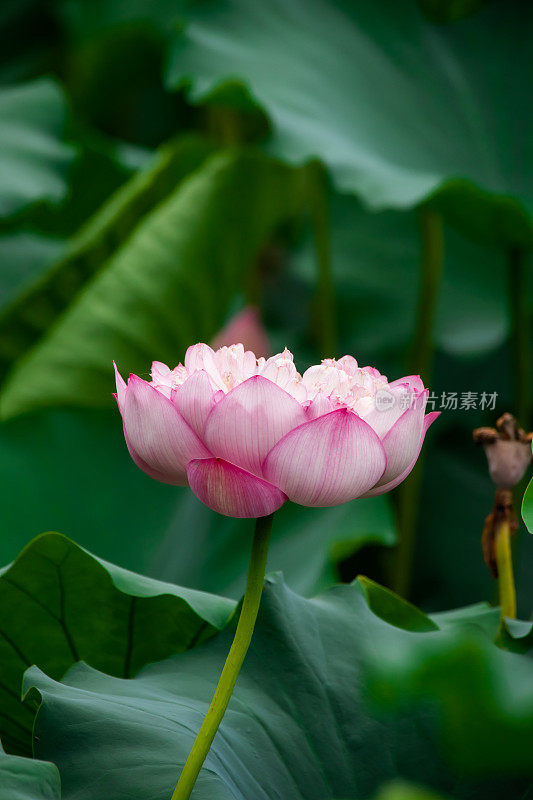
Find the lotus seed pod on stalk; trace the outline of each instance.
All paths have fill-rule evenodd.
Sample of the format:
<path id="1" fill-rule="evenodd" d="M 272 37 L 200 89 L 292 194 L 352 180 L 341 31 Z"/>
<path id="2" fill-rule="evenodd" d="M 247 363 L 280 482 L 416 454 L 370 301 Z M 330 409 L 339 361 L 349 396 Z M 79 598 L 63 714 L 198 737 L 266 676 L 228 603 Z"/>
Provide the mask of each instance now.
<path id="1" fill-rule="evenodd" d="M 496 421 L 496 428 L 479 428 L 473 431 L 474 441 L 483 445 L 487 458 L 490 475 L 496 487 L 494 505 L 490 514 L 486 517 L 482 537 L 482 544 L 484 559 L 493 576 L 499 580 L 500 608 L 502 618 L 514 618 L 516 614 L 516 596 L 513 573 L 511 539 L 512 535 L 518 528 L 518 523 L 514 509 L 512 489 L 521 481 L 532 460 L 531 444 L 533 437 L 531 433 L 527 434 L 519 427 L 515 418 L 509 413 L 505 413 Z"/>
<path id="2" fill-rule="evenodd" d="M 483 445 L 487 457 L 490 476 L 497 487 L 501 489 L 511 489 L 520 482 L 532 460 L 532 433 L 526 434 L 523 429 L 519 427 L 514 417 L 509 413 L 505 413 L 496 421 L 496 428 L 478 428 L 473 433 L 474 441 Z"/>

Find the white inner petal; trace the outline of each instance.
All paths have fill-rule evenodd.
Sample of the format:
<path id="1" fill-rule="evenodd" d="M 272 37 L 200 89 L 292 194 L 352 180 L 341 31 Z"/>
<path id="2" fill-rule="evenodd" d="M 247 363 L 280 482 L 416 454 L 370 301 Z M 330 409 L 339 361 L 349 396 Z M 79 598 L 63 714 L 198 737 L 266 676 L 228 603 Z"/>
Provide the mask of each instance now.
<path id="1" fill-rule="evenodd" d="M 202 368 L 207 372 L 214 391 L 226 394 L 234 388 L 254 375 L 261 375 L 277 385 L 295 398 L 306 408 L 319 396 L 329 400 L 332 408 L 348 408 L 363 418 L 376 412 L 376 394 L 380 400 L 389 389 L 388 379 L 372 367 L 360 367 L 353 357 L 347 355 L 338 360 L 325 358 L 320 364 L 311 366 L 302 376 L 296 369 L 292 353 L 287 349 L 267 359 L 262 357 L 257 359 L 253 352 L 245 350 L 242 344 L 236 344 L 213 351 L 210 347 L 204 344 L 199 344 L 189 348 L 185 361 L 187 366 L 180 364 L 173 369 L 160 362 L 154 362 L 152 369 L 152 385 L 168 397 L 173 397 L 177 389 L 193 374 Z"/>

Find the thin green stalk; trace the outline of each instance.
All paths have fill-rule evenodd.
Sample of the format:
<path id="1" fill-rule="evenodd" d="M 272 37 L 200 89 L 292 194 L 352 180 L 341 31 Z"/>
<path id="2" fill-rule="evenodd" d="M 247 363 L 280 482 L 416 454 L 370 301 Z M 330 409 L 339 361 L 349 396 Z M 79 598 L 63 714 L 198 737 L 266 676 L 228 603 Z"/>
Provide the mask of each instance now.
<path id="1" fill-rule="evenodd" d="M 414 338 L 410 355 L 410 368 L 414 374 L 421 374 L 425 382 L 429 381 L 432 366 L 434 347 L 434 331 L 435 313 L 442 274 L 444 251 L 444 243 L 442 219 L 440 213 L 424 206 L 420 211 L 421 255 L 421 273 L 416 316 Z"/>
<path id="2" fill-rule="evenodd" d="M 393 585 L 394 591 L 402 597 L 408 598 L 410 592 L 413 566 L 416 531 L 418 520 L 418 508 L 420 496 L 422 476 L 421 459 L 419 460 L 410 474 L 400 488 L 398 494 L 397 520 L 399 541 L 396 549 L 394 565 L 394 578 Z"/>
<path id="3" fill-rule="evenodd" d="M 265 573 L 269 539 L 273 515 L 256 519 L 251 556 L 246 587 L 240 617 L 232 644 L 209 708 L 184 766 L 173 794 L 171 800 L 187 800 L 190 796 L 223 717 L 232 694 L 238 675 L 250 644 L 260 604 Z"/>
<path id="4" fill-rule="evenodd" d="M 512 332 L 512 365 L 515 394 L 516 415 L 520 425 L 527 429 L 531 426 L 532 399 L 531 394 L 531 363 L 532 359 L 531 346 L 531 322 L 529 316 L 527 304 L 527 255 L 525 250 L 516 247 L 509 250 L 508 258 L 509 292 Z"/>
<path id="5" fill-rule="evenodd" d="M 421 251 L 421 274 L 413 344 L 408 365 L 412 373 L 421 375 L 426 385 L 430 381 L 434 347 L 434 328 L 435 314 L 442 273 L 444 250 L 442 218 L 439 213 L 427 207 L 420 209 Z M 402 485 L 399 493 L 398 510 L 399 543 L 396 550 L 394 578 L 393 582 L 395 591 L 402 596 L 407 596 L 410 589 L 421 483 L 421 463 L 420 459 L 410 475 Z"/>
<path id="6" fill-rule="evenodd" d="M 208 133 L 220 148 L 237 148 L 246 142 L 246 133 L 243 115 L 239 110 L 228 105 L 206 105 L 204 114 Z M 260 307 L 262 286 L 261 263 L 261 253 L 249 269 L 242 287 L 246 305 Z"/>
<path id="7" fill-rule="evenodd" d="M 513 572 L 512 555 L 511 545 L 510 541 L 511 533 L 509 522 L 502 522 L 497 532 L 496 549 L 498 572 L 498 585 L 501 619 L 505 617 L 515 619 L 516 617 L 516 596 Z"/>
<path id="8" fill-rule="evenodd" d="M 206 109 L 207 130 L 220 146 L 225 147 L 232 147 L 241 144 L 243 140 L 242 119 L 238 111 L 228 106 L 224 106 L 208 105 Z"/>
<path id="9" fill-rule="evenodd" d="M 318 282 L 316 302 L 318 323 L 318 340 L 321 356 L 333 358 L 337 356 L 337 318 L 335 304 L 335 296 L 331 265 L 330 225 L 327 176 L 321 164 L 314 162 L 308 168 L 310 176 L 311 214 L 316 253 L 318 272 Z"/>

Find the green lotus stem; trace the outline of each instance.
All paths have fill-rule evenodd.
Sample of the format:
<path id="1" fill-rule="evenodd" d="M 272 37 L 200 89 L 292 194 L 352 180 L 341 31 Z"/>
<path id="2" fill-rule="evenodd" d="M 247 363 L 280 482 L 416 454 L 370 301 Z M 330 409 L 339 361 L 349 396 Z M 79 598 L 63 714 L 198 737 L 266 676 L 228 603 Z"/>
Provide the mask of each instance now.
<path id="1" fill-rule="evenodd" d="M 228 106 L 208 105 L 206 109 L 207 127 L 210 134 L 224 147 L 231 147 L 239 145 L 243 140 L 242 120 L 238 111 Z"/>
<path id="2" fill-rule="evenodd" d="M 434 348 L 434 322 L 443 265 L 444 253 L 443 228 L 441 214 L 428 207 L 421 207 L 420 212 L 421 250 L 421 274 L 413 344 L 409 364 L 412 373 L 421 375 L 426 386 L 430 380 Z M 399 543 L 396 551 L 395 570 L 393 583 L 395 591 L 402 596 L 407 597 L 410 590 L 421 484 L 421 470 L 422 458 L 399 489 L 398 510 Z"/>
<path id="3" fill-rule="evenodd" d="M 395 554 L 393 588 L 396 593 L 407 599 L 410 593 L 416 535 L 416 528 L 418 520 L 418 507 L 420 495 L 422 473 L 420 465 L 422 456 L 418 461 L 411 473 L 402 485 L 398 492 L 397 521 L 399 539 Z"/>
<path id="4" fill-rule="evenodd" d="M 335 304 L 334 284 L 332 279 L 330 229 L 327 176 L 321 164 L 314 162 L 308 166 L 311 177 L 311 214 L 316 253 L 318 272 L 318 282 L 316 302 L 318 312 L 319 328 L 318 341 L 321 357 L 329 357 L 333 358 L 337 356 L 337 318 Z"/>
<path id="5" fill-rule="evenodd" d="M 246 587 L 241 611 L 235 635 L 218 683 L 210 705 L 180 776 L 171 800 L 188 800 L 224 715 L 232 694 L 235 684 L 251 641 L 260 604 L 265 574 L 269 539 L 273 515 L 256 519 L 255 530 Z"/>
<path id="6" fill-rule="evenodd" d="M 513 572 L 512 555 L 511 545 L 510 541 L 511 533 L 509 522 L 506 521 L 501 523 L 497 532 L 496 548 L 496 552 L 498 572 L 498 583 L 501 619 L 506 617 L 516 619 L 516 596 Z"/>
<path id="7" fill-rule="evenodd" d="M 509 290 L 511 317 L 512 322 L 513 374 L 515 389 L 515 398 L 517 419 L 522 426 L 528 429 L 531 422 L 531 361 L 532 357 L 531 348 L 531 324 L 527 304 L 527 255 L 525 250 L 516 247 L 509 250 L 508 258 Z"/>
<path id="8" fill-rule="evenodd" d="M 413 344 L 410 356 L 410 366 L 413 371 L 421 375 L 426 383 L 430 381 L 434 347 L 434 328 L 435 314 L 441 280 L 444 256 L 444 243 L 442 219 L 440 213 L 428 207 L 421 207 L 420 212 L 421 254 L 421 274 Z"/>

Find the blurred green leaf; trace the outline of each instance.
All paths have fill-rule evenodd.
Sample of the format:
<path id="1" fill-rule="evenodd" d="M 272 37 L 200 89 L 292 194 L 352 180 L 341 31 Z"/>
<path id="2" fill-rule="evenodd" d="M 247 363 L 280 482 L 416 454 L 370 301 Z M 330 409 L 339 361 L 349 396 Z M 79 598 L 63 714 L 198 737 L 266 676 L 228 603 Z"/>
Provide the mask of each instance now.
<path id="1" fill-rule="evenodd" d="M 407 209 L 433 197 L 454 224 L 482 242 L 532 246 L 533 187 L 531 183 L 531 113 L 523 104 L 524 78 L 531 73 L 529 34 L 533 8 L 517 1 L 489 3 L 482 11 L 450 26 L 436 27 L 424 17 L 415 1 L 379 3 L 313 0 L 302 15 L 300 7 L 261 0 L 252 4 L 244 0 L 211 1 L 191 5 L 184 34 L 177 35 L 167 77 L 171 86 L 189 85 L 193 102 L 207 102 L 225 81 L 239 78 L 268 113 L 273 128 L 272 149 L 276 154 L 298 164 L 318 155 L 329 167 L 339 191 L 357 194 L 371 209 Z"/>
<path id="2" fill-rule="evenodd" d="M 114 358 L 124 372 L 147 373 L 153 358 L 175 364 L 193 341 L 209 341 L 221 325 L 234 295 L 238 292 L 260 249 L 278 226 L 296 213 L 300 206 L 301 174 L 252 151 L 223 153 L 212 158 L 174 193 L 147 216 L 110 261 L 75 300 L 45 338 L 14 368 L 3 390 L 0 408 L 4 418 L 36 407 L 60 404 L 101 406 L 109 403 L 113 385 L 111 362 Z"/>
<path id="3" fill-rule="evenodd" d="M 58 257 L 65 244 L 57 239 L 30 232 L 14 232 L 0 236 L 0 303 L 2 308 L 9 304 L 18 295 Z"/>
<path id="4" fill-rule="evenodd" d="M 0 800 L 60 800 L 61 794 L 60 776 L 56 766 L 51 763 L 5 754 L 0 743 Z"/>
<path id="5" fill-rule="evenodd" d="M 19 701 L 23 670 L 36 663 L 52 676 L 59 679 L 73 663 L 83 660 L 112 675 L 130 677 L 147 663 L 186 649 L 207 638 L 226 624 L 234 609 L 233 601 L 149 579 L 99 560 L 60 534 L 49 533 L 34 539 L 12 565 L 0 570 L 0 660 L 1 666 L 0 697 L 0 736 L 11 751 L 30 753 L 33 710 Z"/>
<path id="6" fill-rule="evenodd" d="M 59 44 L 58 32 L 55 25 L 54 4 L 41 0 L 3 0 L 0 9 L 0 83 L 4 86 L 32 79 L 37 75 L 48 74 Z"/>
<path id="7" fill-rule="evenodd" d="M 422 787 L 409 783 L 409 784 L 402 781 L 393 781 L 386 786 L 381 788 L 374 800 L 446 800 L 442 795 L 438 795 L 431 791 Z"/>
<path id="8" fill-rule="evenodd" d="M 533 663 L 529 658 L 498 650 L 482 635 L 475 636 L 471 631 L 450 629 L 437 636 L 399 643 L 393 650 L 379 641 L 369 660 L 370 692 L 382 702 L 395 708 L 403 715 L 408 708 L 411 714 L 416 706 L 437 709 L 445 740 L 446 752 L 464 775 L 493 775 L 512 774 L 533 777 L 531 751 L 533 744 Z"/>
<path id="9" fill-rule="evenodd" d="M 163 74 L 171 33 L 178 29 L 178 20 L 183 0 L 134 0 L 127 2 L 120 0 L 67 0 L 59 4 L 58 9 L 66 35 L 69 58 L 65 79 L 75 109 L 79 117 L 109 135 L 148 146 L 154 147 L 194 123 L 197 112 L 186 104 L 183 97 L 167 90 L 163 82 Z"/>
<path id="10" fill-rule="evenodd" d="M 48 329 L 98 271 L 102 269 L 118 248 L 124 243 L 147 214 L 178 187 L 183 179 L 201 165 L 211 150 L 211 146 L 201 138 L 185 136 L 164 147 L 149 166 L 139 172 L 113 195 L 88 221 L 71 241 L 64 256 L 46 271 L 39 269 L 34 281 L 27 286 L 5 307 L 0 315 L 0 371 L 4 373 L 13 360 L 21 356 L 32 344 L 46 333 Z M 9 271 L 20 275 L 17 263 L 13 261 L 13 253 L 8 251 L 6 256 L 10 261 Z M 24 245 L 28 239 L 27 235 L 22 238 Z"/>
<path id="11" fill-rule="evenodd" d="M 92 37 L 95 33 L 121 26 L 135 24 L 141 22 L 147 25 L 151 25 L 157 30 L 163 30 L 171 27 L 176 24 L 183 5 L 185 5 L 184 0 L 160 0 L 156 3 L 146 0 L 130 0 L 126 2 L 122 0 L 64 0 L 62 12 L 69 24 L 70 32 L 76 35 L 76 39 Z"/>
<path id="12" fill-rule="evenodd" d="M 522 766 L 503 744 L 497 763 L 502 777 L 476 780 L 448 767 L 442 759 L 435 729 L 436 715 L 412 708 L 402 717 L 378 712 L 369 703 L 368 658 L 383 650 L 391 661 L 397 654 L 448 643 L 451 634 L 442 632 L 416 633 L 395 628 L 371 613 L 360 585 L 339 586 L 312 600 L 305 600 L 289 591 L 278 577 L 266 580 L 257 627 L 230 705 L 195 788 L 196 800 L 300 800 L 321 800 L 332 797 L 367 799 L 385 782 L 397 779 L 419 783 L 462 800 L 482 797 L 486 800 L 522 797 L 530 782 L 515 777 L 513 770 Z M 26 675 L 25 687 L 36 687 L 41 705 L 36 718 L 35 737 L 36 756 L 55 760 L 61 772 L 65 799 L 83 800 L 168 798 L 205 712 L 227 652 L 232 631 L 227 631 L 202 646 L 148 667 L 132 680 L 115 679 L 82 665 L 75 666 L 60 684 L 33 667 Z M 525 658 L 504 653 L 483 639 L 492 657 L 498 679 L 503 670 L 520 697 L 531 692 L 532 664 Z M 493 679 L 474 662 L 467 670 L 480 684 L 466 704 L 471 712 L 487 720 L 488 710 L 476 706 L 477 699 L 484 699 Z M 499 739 L 517 713 L 520 719 L 533 720 L 533 710 L 511 707 L 501 708 L 502 720 L 490 717 L 491 726 L 482 736 Z M 453 685 L 462 697 L 461 678 L 452 665 Z M 478 727 L 475 717 L 464 729 L 461 740 Z M 521 754 L 532 747 L 527 734 L 519 745 Z M 469 739 L 466 753 L 479 746 Z M 84 736 L 71 735 L 81 725 Z"/>
<path id="13" fill-rule="evenodd" d="M 62 141 L 66 118 L 66 105 L 60 86 L 50 79 L 38 79 L 33 82 L 0 88 L 0 118 L 2 122 L 0 129 L 0 218 L 7 218 L 30 204 L 42 201 L 57 202 L 63 198 L 67 189 L 65 177 L 74 155 L 74 149 Z"/>
<path id="14" fill-rule="evenodd" d="M 429 19 L 437 23 L 447 23 L 454 22 L 481 9 L 490 0 L 418 0 L 420 7 Z"/>
<path id="15" fill-rule="evenodd" d="M 124 142 L 99 135 L 95 131 L 81 130 L 76 132 L 78 155 L 69 173 L 69 195 L 56 207 L 47 206 L 31 207 L 17 218 L 17 229 L 30 228 L 65 239 L 74 238 L 86 224 L 135 173 L 141 169 L 153 167 L 161 154 L 142 148 L 132 146 Z"/>

